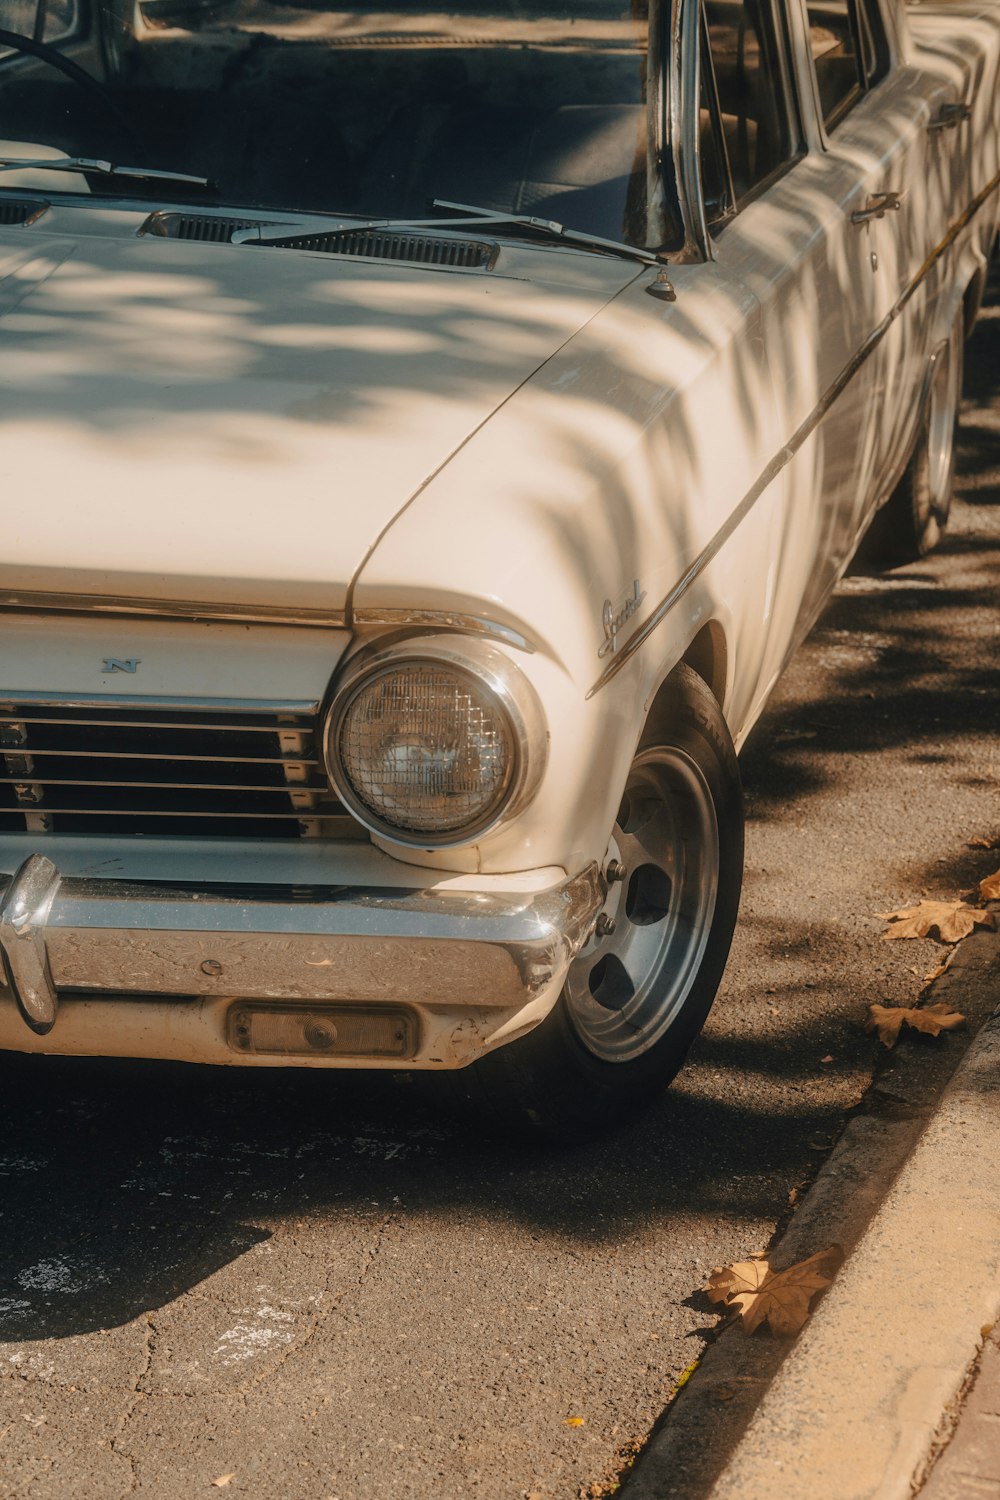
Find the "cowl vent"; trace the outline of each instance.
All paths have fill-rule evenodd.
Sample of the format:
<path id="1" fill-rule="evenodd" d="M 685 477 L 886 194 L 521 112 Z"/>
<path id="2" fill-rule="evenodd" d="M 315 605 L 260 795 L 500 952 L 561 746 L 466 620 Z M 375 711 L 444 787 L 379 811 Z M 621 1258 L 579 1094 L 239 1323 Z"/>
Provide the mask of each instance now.
<path id="1" fill-rule="evenodd" d="M 275 248 L 294 249 L 324 253 L 375 258 L 468 269 L 490 270 L 495 263 L 499 248 L 495 243 L 469 239 L 423 235 L 405 231 L 380 230 L 361 230 L 339 234 L 310 234 L 294 240 L 284 240 Z"/>
<path id="2" fill-rule="evenodd" d="M 265 247 L 271 249 L 290 249 L 336 255 L 365 257 L 465 269 L 492 270 L 500 250 L 496 243 L 477 239 L 422 234 L 406 230 L 360 229 L 340 234 L 309 233 Z M 229 243 L 235 231 L 256 227 L 277 227 L 274 222 L 212 215 L 156 212 L 142 226 L 140 233 L 210 243 Z"/>
<path id="3" fill-rule="evenodd" d="M 50 206 L 47 201 L 35 199 L 27 200 L 3 199 L 0 202 L 0 226 L 26 225 L 34 222 L 44 214 Z"/>
<path id="4" fill-rule="evenodd" d="M 158 212 L 153 214 L 144 222 L 139 233 L 194 241 L 216 243 L 229 243 L 233 233 L 238 230 L 253 227 L 261 221 L 242 218 L 234 218 L 212 215 L 194 215 Z"/>

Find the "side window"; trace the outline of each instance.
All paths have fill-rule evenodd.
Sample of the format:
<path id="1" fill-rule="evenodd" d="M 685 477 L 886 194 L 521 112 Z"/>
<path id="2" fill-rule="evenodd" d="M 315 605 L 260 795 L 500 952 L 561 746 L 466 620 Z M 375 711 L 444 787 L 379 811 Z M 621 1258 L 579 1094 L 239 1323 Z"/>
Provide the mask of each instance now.
<path id="1" fill-rule="evenodd" d="M 800 149 L 799 130 L 795 127 L 786 39 L 771 0 L 705 0 L 702 50 L 701 145 L 702 178 L 709 223 L 717 223 L 733 212 L 796 159 Z"/>
<path id="2" fill-rule="evenodd" d="M 37 41 L 56 43 L 76 34 L 80 28 L 80 0 L 2 0 L 2 28 Z M 0 57 L 23 56 L 3 47 L 0 51 Z"/>
<path id="3" fill-rule="evenodd" d="M 44 22 L 44 41 L 49 42 L 58 42 L 77 33 L 80 29 L 79 0 L 44 0 L 45 17 Z"/>
<path id="4" fill-rule="evenodd" d="M 861 98 L 866 90 L 884 76 L 887 64 L 887 45 L 876 0 L 808 0 L 807 7 L 810 28 L 811 48 L 824 122 L 829 129 L 835 126 Z"/>
<path id="5" fill-rule="evenodd" d="M 3 6 L 3 29 L 34 38 L 37 11 L 38 9 L 37 0 L 6 0 Z"/>

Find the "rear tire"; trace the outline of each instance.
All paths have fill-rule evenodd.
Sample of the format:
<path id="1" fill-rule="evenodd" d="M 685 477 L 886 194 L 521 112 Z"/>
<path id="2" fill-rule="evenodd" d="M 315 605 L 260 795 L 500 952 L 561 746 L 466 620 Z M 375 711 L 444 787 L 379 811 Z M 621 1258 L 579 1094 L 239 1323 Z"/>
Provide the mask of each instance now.
<path id="1" fill-rule="evenodd" d="M 865 556 L 878 564 L 889 567 L 917 560 L 931 551 L 940 540 L 947 523 L 953 495 L 959 411 L 961 399 L 964 346 L 964 314 L 958 314 L 947 342 L 935 353 L 914 452 L 898 485 L 872 522 L 864 548 Z"/>
<path id="2" fill-rule="evenodd" d="M 533 1032 L 450 1075 L 437 1075 L 465 1116 L 494 1132 L 575 1143 L 608 1132 L 649 1104 L 674 1077 L 709 1011 L 725 967 L 738 910 L 743 868 L 743 803 L 736 753 L 717 702 L 702 679 L 684 664 L 671 675 L 656 723 L 640 740 L 608 851 L 623 869 L 609 891 L 603 915 L 614 923 L 613 932 L 591 938 L 574 960 L 555 1008 Z"/>

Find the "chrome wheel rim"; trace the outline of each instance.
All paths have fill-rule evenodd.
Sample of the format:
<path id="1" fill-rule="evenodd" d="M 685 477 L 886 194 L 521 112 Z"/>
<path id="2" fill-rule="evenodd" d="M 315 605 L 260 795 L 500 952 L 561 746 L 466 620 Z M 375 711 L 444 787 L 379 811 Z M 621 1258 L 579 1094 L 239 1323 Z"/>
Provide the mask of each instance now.
<path id="1" fill-rule="evenodd" d="M 714 804 L 704 774 L 686 752 L 674 747 L 654 747 L 639 753 L 633 763 L 609 849 L 609 867 L 620 876 L 611 886 L 596 931 L 571 964 L 562 995 L 580 1041 L 599 1059 L 622 1063 L 645 1053 L 661 1039 L 679 1013 L 692 988 L 707 948 L 719 887 L 719 833 Z"/>
<path id="2" fill-rule="evenodd" d="M 955 424 L 959 401 L 958 383 L 960 363 L 955 354 L 954 338 L 938 354 L 931 386 L 927 430 L 927 476 L 932 510 L 936 513 L 947 504 L 951 490 L 955 442 Z"/>

